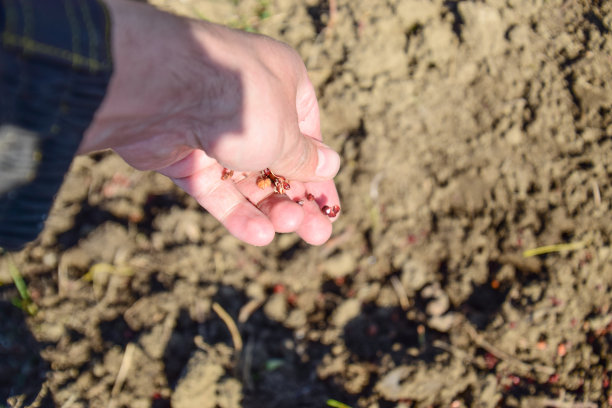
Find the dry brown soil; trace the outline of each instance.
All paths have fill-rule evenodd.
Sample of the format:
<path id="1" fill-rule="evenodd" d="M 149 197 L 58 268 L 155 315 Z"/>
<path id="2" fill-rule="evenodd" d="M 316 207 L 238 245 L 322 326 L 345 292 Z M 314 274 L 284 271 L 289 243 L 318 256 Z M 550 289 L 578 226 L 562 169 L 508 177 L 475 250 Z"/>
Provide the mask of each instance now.
<path id="1" fill-rule="evenodd" d="M 265 249 L 247 246 L 228 235 L 216 221 L 162 176 L 130 170 L 116 155 L 105 153 L 76 159 L 40 240 L 13 257 L 39 310 L 32 318 L 10 303 L 18 294 L 9 277 L 6 254 L 0 263 L 0 405 L 27 406 L 38 396 L 37 406 L 80 407 L 266 407 L 325 407 L 330 398 L 354 407 L 603 407 L 611 405 L 612 345 L 612 222 L 612 2 L 605 0 L 491 0 L 474 2 L 447 0 L 337 0 L 337 13 L 330 20 L 330 2 L 310 0 L 267 1 L 159 0 L 155 4 L 177 12 L 271 35 L 294 46 L 305 59 L 321 101 L 323 136 L 344 158 L 337 180 L 343 209 L 331 240 L 320 248 L 306 245 L 294 235 L 281 236 Z M 217 302 L 237 325 L 244 346 L 238 353 L 226 324 L 211 307 Z M 526 258 L 522 251 L 563 242 L 571 248 Z"/>

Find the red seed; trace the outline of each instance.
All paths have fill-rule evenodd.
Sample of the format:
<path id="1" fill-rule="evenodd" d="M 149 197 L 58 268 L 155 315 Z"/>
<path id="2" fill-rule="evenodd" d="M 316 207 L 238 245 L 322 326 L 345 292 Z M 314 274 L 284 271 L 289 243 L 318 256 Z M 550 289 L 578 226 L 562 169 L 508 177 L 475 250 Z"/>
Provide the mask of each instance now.
<path id="1" fill-rule="evenodd" d="M 257 186 L 261 189 L 264 189 L 271 186 L 272 183 L 270 179 L 262 176 L 263 177 L 259 177 L 256 181 Z"/>
<path id="2" fill-rule="evenodd" d="M 338 212 L 340 211 L 340 207 L 337 205 L 335 205 L 331 207 L 327 205 L 326 205 L 321 208 L 321 210 L 322 212 L 329 217 L 333 217 L 337 216 Z"/>
<path id="3" fill-rule="evenodd" d="M 498 362 L 498 358 L 494 355 L 491 353 L 487 352 L 485 355 L 485 363 L 488 369 L 490 370 L 494 368 L 497 364 Z"/>
<path id="4" fill-rule="evenodd" d="M 520 377 L 519 377 L 515 375 L 511 374 L 508 376 L 510 380 L 511 380 L 513 385 L 515 386 L 519 385 L 521 380 Z"/>
<path id="5" fill-rule="evenodd" d="M 314 195 L 310 193 L 309 192 L 306 196 L 307 200 L 312 201 L 315 199 Z"/>
<path id="6" fill-rule="evenodd" d="M 565 343 L 559 343 L 557 347 L 557 355 L 561 357 L 565 356 L 567 353 L 567 347 Z"/>
<path id="7" fill-rule="evenodd" d="M 234 173 L 234 171 L 226 168 L 223 168 L 221 178 L 222 180 L 226 180 L 232 177 Z"/>

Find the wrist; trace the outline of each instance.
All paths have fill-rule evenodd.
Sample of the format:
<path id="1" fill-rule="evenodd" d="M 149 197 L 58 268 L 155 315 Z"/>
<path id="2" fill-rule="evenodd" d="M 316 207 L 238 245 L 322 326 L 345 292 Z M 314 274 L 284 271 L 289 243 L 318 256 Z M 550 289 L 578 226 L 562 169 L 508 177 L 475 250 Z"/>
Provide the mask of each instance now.
<path id="1" fill-rule="evenodd" d="M 79 148 L 79 153 L 83 153 L 120 146 L 125 140 L 125 136 L 135 134 L 137 126 L 145 126 L 155 115 L 168 109 L 169 102 L 163 88 L 167 87 L 169 62 L 175 58 L 176 43 L 182 41 L 179 37 L 187 37 L 186 28 L 178 17 L 164 13 L 146 4 L 122 0 L 105 0 L 111 19 L 111 35 L 113 62 L 113 74 L 103 102 L 96 113 L 94 120 L 88 129 Z"/>

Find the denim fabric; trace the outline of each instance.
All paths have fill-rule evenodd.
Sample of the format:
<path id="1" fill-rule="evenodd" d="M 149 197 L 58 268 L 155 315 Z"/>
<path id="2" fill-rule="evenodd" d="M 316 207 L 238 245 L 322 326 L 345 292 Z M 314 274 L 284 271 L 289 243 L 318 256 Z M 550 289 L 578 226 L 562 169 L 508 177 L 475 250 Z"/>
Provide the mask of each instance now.
<path id="1" fill-rule="evenodd" d="M 112 73 L 109 14 L 103 4 L 96 0 L 0 0 L 0 229 L 0 248 L 15 250 L 35 239 L 42 229 L 54 197 L 59 189 L 84 133 L 103 99 Z"/>

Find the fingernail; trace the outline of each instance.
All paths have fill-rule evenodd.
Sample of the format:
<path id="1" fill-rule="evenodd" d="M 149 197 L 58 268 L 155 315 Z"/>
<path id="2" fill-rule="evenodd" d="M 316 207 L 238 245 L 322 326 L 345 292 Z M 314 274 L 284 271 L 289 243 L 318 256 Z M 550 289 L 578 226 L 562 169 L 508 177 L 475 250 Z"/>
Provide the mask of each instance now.
<path id="1" fill-rule="evenodd" d="M 337 173 L 339 169 L 340 162 L 340 158 L 338 154 L 333 150 L 329 148 L 323 147 L 318 147 L 317 151 L 318 155 L 318 161 L 317 166 L 315 172 L 318 177 L 329 178 L 333 178 Z"/>

